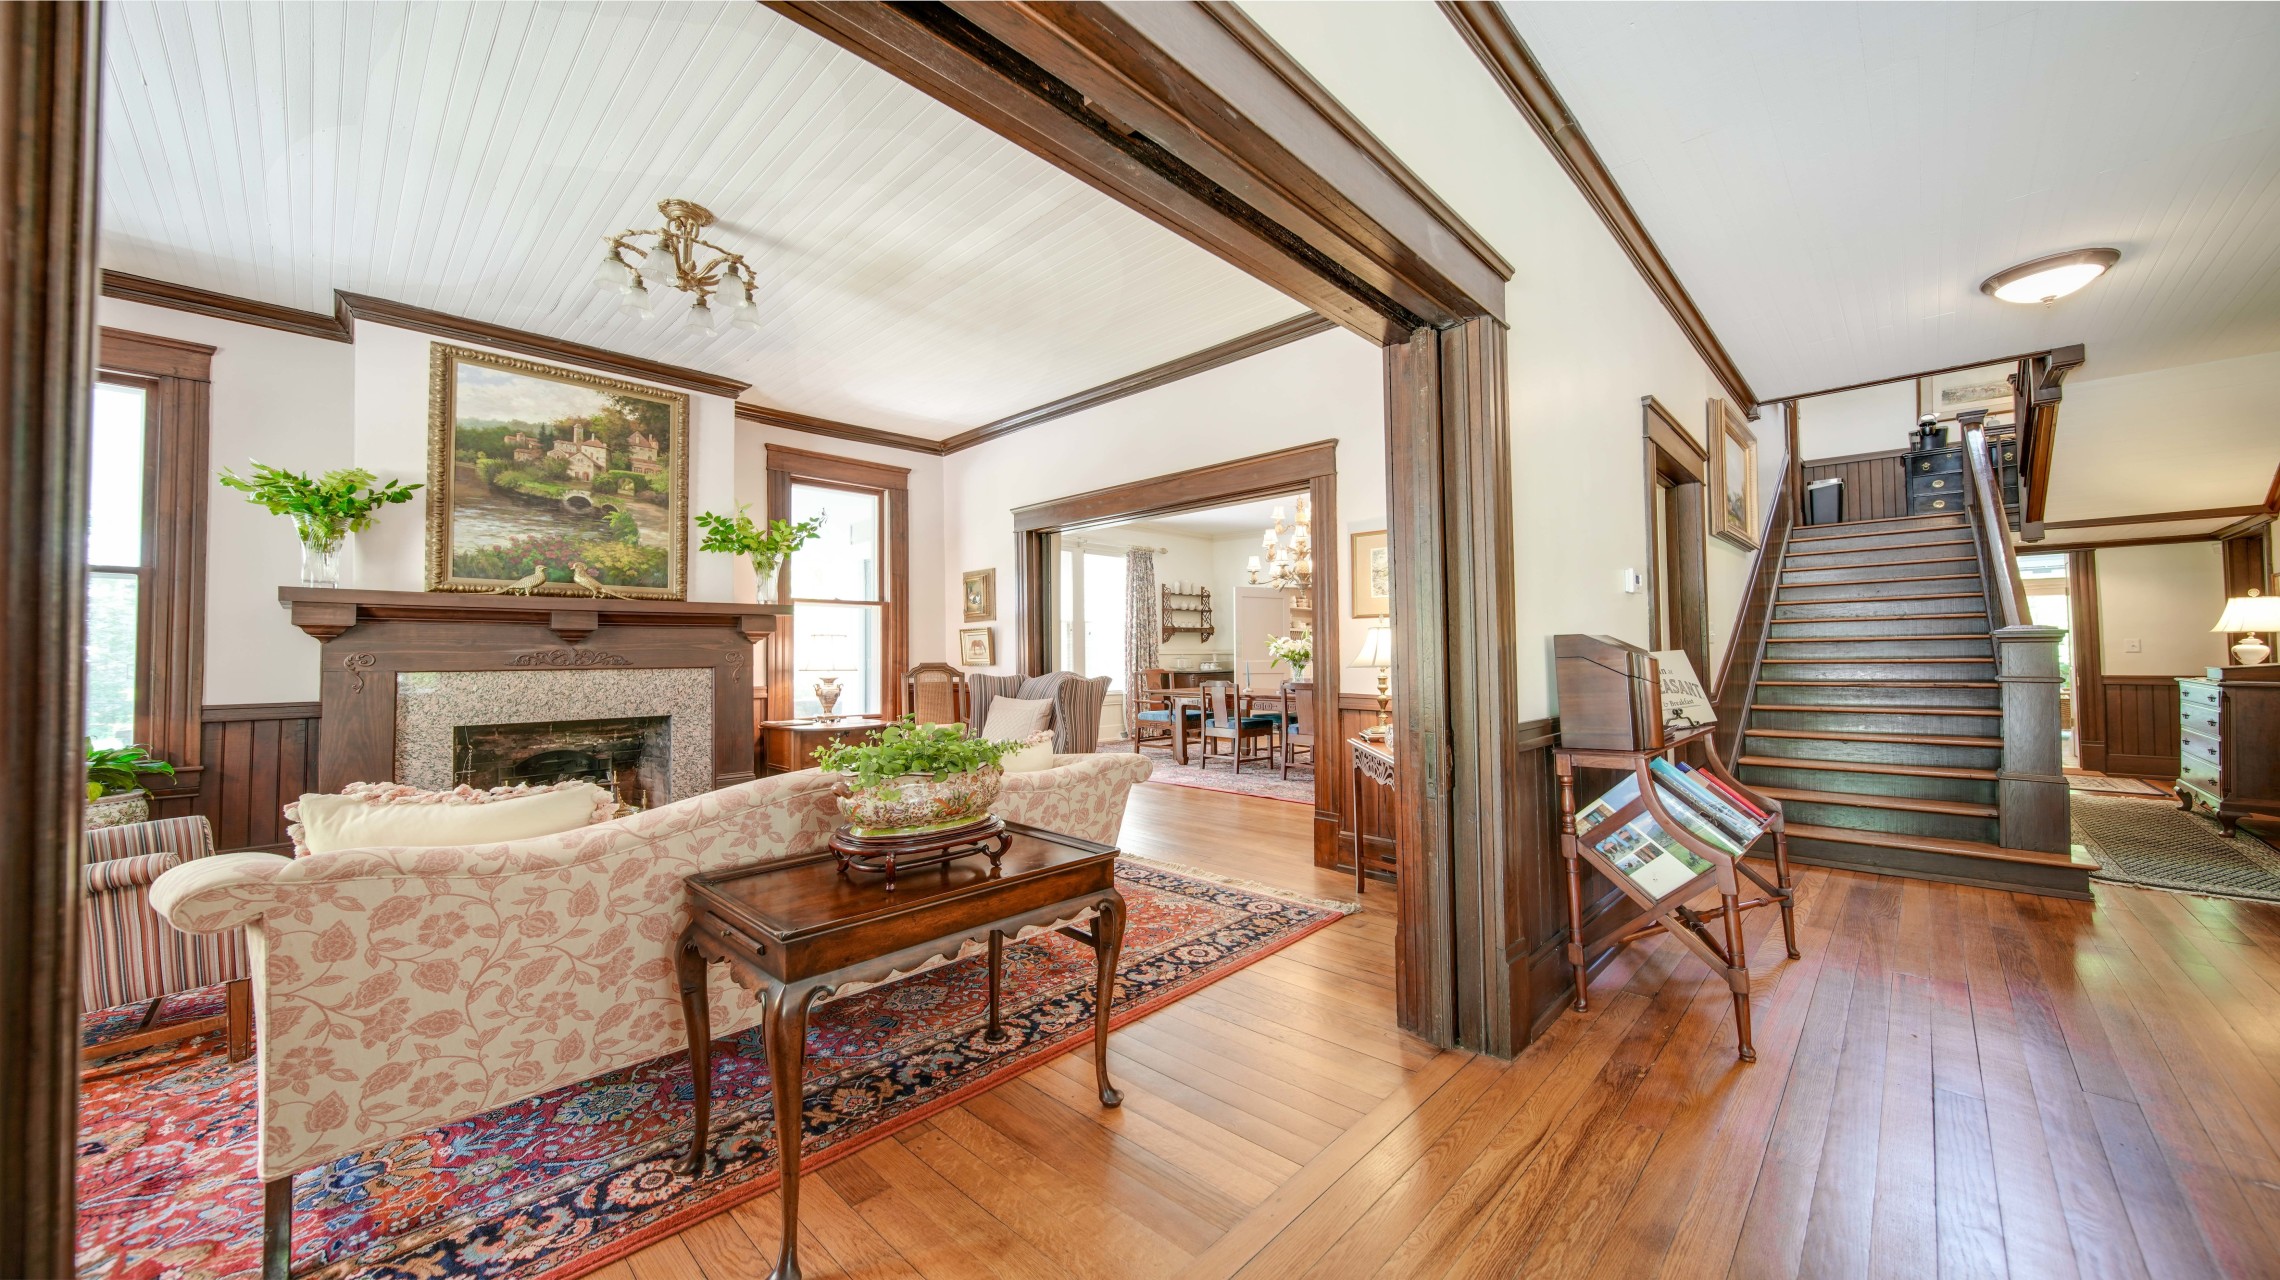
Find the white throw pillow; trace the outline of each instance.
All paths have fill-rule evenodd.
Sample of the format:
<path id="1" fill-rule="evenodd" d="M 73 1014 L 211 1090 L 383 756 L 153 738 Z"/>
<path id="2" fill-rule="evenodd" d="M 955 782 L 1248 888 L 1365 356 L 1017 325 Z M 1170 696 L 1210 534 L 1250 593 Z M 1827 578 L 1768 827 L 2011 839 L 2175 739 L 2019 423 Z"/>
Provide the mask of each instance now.
<path id="1" fill-rule="evenodd" d="M 980 736 L 989 741 L 1022 741 L 1052 726 L 1053 705 L 1050 699 L 1027 700 L 1000 696 L 991 700 Z"/>
<path id="2" fill-rule="evenodd" d="M 591 784 L 577 784 L 492 798 L 476 791 L 468 794 L 484 798 L 476 802 L 447 793 L 416 793 L 387 799 L 370 794 L 306 794 L 297 801 L 298 843 L 310 855 L 338 850 L 379 847 L 438 847 L 495 843 L 561 833 L 590 825 L 610 806 L 608 792 Z"/>
<path id="3" fill-rule="evenodd" d="M 1008 774 L 1043 771 L 1052 767 L 1055 759 L 1050 731 L 1043 731 L 1033 735 L 1024 742 L 1020 749 L 1006 756 L 1001 762 L 1001 769 Z"/>

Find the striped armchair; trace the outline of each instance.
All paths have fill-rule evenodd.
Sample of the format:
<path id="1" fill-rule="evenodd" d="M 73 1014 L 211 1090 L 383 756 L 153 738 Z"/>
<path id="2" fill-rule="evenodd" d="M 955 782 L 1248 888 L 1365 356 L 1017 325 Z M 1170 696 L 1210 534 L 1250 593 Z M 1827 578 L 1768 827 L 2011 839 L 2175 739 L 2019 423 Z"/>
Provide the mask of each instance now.
<path id="1" fill-rule="evenodd" d="M 251 1050 L 251 994 L 247 950 L 242 928 L 204 936 L 180 931 L 151 908 L 149 888 L 162 872 L 215 852 L 208 820 L 196 815 L 92 830 L 83 837 L 86 861 L 82 902 L 82 1008 L 89 1011 L 150 1002 L 140 1026 L 134 1031 L 82 1050 L 86 1059 L 106 1057 L 218 1029 L 226 1031 L 230 1060 L 242 1060 Z M 226 982 L 224 1014 L 153 1027 L 166 997 Z"/>
<path id="2" fill-rule="evenodd" d="M 1086 754 L 1098 751 L 1101 716 L 1111 678 L 1104 677 L 1087 678 L 1067 671 L 1029 677 L 973 674 L 966 676 L 970 696 L 967 723 L 970 732 L 979 733 L 987 721 L 989 703 L 1000 696 L 1028 699 L 1050 699 L 1053 704 L 1053 747 L 1055 754 Z"/>

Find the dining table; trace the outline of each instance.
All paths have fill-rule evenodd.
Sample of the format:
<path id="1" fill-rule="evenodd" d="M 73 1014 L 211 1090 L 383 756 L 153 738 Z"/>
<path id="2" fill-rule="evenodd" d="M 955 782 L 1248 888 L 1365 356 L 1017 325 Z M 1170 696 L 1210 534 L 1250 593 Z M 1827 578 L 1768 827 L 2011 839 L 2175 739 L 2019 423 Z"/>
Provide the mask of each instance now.
<path id="1" fill-rule="evenodd" d="M 1175 712 L 1171 717 L 1173 751 L 1177 763 L 1184 765 L 1189 763 L 1188 749 L 1191 738 L 1188 719 L 1184 713 L 1185 706 L 1205 707 L 1206 690 L 1200 687 L 1147 690 L 1146 697 L 1160 699 Z M 1261 703 L 1281 704 L 1281 691 L 1263 692 L 1236 689 L 1237 716 L 1250 714 Z"/>

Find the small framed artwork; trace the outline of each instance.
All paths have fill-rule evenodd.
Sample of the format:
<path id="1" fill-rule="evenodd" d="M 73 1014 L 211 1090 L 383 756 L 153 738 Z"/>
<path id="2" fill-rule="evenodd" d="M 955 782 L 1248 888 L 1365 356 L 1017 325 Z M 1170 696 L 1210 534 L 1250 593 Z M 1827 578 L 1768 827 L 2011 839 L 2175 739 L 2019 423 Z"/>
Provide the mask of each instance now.
<path id="1" fill-rule="evenodd" d="M 1711 494 L 1709 522 L 1712 535 L 1749 550 L 1758 547 L 1759 503 L 1755 439 L 1741 413 L 1727 400 L 1712 398 L 1708 403 L 1709 475 Z"/>
<path id="2" fill-rule="evenodd" d="M 1940 422 L 1954 422 L 1963 411 L 1986 409 L 1990 425 L 2011 420 L 2014 412 L 2014 393 L 2009 377 L 2013 366 L 1995 365 L 1928 376 L 1918 379 L 1919 415 L 1935 415 Z"/>
<path id="3" fill-rule="evenodd" d="M 985 667 L 995 665 L 994 644 L 994 629 L 989 627 L 962 628 L 959 633 L 961 661 L 964 665 Z"/>
<path id="4" fill-rule="evenodd" d="M 995 617 L 995 569 L 966 572 L 963 576 L 963 620 L 967 622 L 993 621 Z"/>
<path id="5" fill-rule="evenodd" d="M 1351 616 L 1361 618 L 1389 616 L 1391 611 L 1390 586 L 1391 569 L 1387 530 L 1353 533 L 1350 538 Z"/>

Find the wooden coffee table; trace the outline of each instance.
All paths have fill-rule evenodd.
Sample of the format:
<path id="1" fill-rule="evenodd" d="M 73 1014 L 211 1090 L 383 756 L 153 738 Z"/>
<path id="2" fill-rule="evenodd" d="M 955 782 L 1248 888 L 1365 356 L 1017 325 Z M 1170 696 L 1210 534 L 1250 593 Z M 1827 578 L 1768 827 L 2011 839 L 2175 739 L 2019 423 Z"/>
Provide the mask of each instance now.
<path id="1" fill-rule="evenodd" d="M 1013 840 L 995 868 L 978 857 L 904 874 L 890 893 L 882 876 L 841 872 L 829 851 L 747 868 L 686 877 L 685 884 L 692 917 L 676 959 L 695 1088 L 694 1130 L 685 1172 L 703 1176 L 709 1138 L 711 1038 L 705 976 L 708 962 L 725 962 L 735 982 L 760 998 L 781 1166 L 782 1245 L 772 1280 L 799 1280 L 797 1213 L 807 1011 L 814 1000 L 855 982 L 876 982 L 938 956 L 954 956 L 967 941 L 986 941 L 988 949 L 988 1040 L 1002 1040 L 1000 997 L 1003 940 L 1027 925 L 1048 925 L 1091 909 L 1097 913 L 1091 932 L 1072 927 L 1061 931 L 1090 945 L 1096 953 L 1094 1041 L 1097 1086 L 1103 1107 L 1121 1105 L 1106 1068 L 1110 1009 L 1127 908 L 1114 882 L 1115 848 L 1008 823 Z"/>

